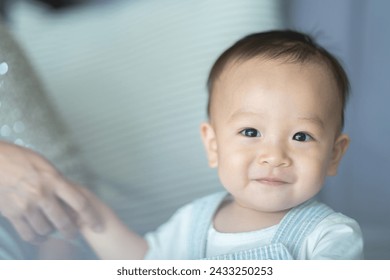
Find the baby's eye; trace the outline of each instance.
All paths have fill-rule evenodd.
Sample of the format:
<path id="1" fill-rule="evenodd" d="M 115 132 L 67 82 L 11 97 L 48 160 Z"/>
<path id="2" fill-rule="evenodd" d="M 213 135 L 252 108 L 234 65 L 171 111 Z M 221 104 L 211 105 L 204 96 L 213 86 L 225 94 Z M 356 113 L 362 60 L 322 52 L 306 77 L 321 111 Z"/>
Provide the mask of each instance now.
<path id="1" fill-rule="evenodd" d="M 303 132 L 299 132 L 297 133 L 293 136 L 293 140 L 299 141 L 301 142 L 305 142 L 314 140 L 313 137 L 312 137 L 308 134 Z"/>
<path id="2" fill-rule="evenodd" d="M 259 131 L 253 128 L 247 128 L 241 131 L 240 132 L 243 136 L 250 137 L 260 137 L 261 135 Z"/>

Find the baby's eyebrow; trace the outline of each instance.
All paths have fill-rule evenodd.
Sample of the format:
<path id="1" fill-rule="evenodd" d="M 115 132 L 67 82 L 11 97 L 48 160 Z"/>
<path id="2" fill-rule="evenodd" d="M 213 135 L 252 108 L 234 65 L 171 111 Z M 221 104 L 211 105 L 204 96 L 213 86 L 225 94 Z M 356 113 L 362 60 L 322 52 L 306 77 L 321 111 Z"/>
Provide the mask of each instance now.
<path id="1" fill-rule="evenodd" d="M 311 122 L 321 127 L 322 128 L 324 128 L 325 127 L 324 122 L 320 118 L 316 116 L 311 116 L 313 117 L 300 117 L 298 118 L 299 120 Z"/>
<path id="2" fill-rule="evenodd" d="M 258 111 L 245 108 L 246 109 L 241 109 L 235 112 L 230 116 L 228 120 L 229 122 L 233 122 L 238 119 L 244 118 L 248 118 L 253 117 L 260 118 L 264 116 L 264 114 Z M 321 129 L 325 129 L 325 124 L 323 120 L 319 117 L 316 115 L 309 115 L 311 116 L 306 116 L 298 117 L 298 120 L 301 121 L 310 122 L 317 126 L 321 127 Z"/>
<path id="3" fill-rule="evenodd" d="M 256 117 L 261 117 L 265 114 L 263 114 L 255 110 L 241 109 L 232 114 L 229 118 L 229 122 L 235 121 L 235 120 L 239 118 Z"/>

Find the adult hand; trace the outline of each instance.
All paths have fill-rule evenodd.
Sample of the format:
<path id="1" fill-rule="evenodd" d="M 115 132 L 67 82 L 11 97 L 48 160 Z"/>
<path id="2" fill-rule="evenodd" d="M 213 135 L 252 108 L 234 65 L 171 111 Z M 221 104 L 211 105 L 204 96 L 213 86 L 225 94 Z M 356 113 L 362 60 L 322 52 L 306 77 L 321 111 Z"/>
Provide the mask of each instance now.
<path id="1" fill-rule="evenodd" d="M 33 243 L 38 242 L 56 229 L 67 237 L 73 236 L 78 226 L 77 222 L 85 224 L 95 231 L 99 231 L 101 224 L 98 214 L 81 190 L 79 186 L 68 181 L 44 158 L 31 150 L 15 145 L 0 141 L 0 213 L 9 220 L 22 239 Z"/>

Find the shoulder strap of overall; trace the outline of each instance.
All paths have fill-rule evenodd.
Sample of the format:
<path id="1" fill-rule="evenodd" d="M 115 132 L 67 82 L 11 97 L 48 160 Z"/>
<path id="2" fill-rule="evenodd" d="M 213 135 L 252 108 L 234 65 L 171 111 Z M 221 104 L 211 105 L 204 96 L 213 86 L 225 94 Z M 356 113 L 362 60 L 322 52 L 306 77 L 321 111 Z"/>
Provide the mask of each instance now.
<path id="1" fill-rule="evenodd" d="M 213 218 L 214 214 L 222 201 L 226 197 L 227 193 L 225 192 L 220 192 L 213 194 L 197 200 L 194 203 L 193 209 L 193 213 L 191 219 L 191 233 L 188 241 L 190 244 L 189 248 L 191 249 L 191 259 L 200 259 L 204 258 L 206 253 L 207 239 L 207 233 Z"/>
<path id="2" fill-rule="evenodd" d="M 279 225 L 278 229 L 273 238 L 272 243 L 281 243 L 287 247 L 294 259 L 297 259 L 302 243 L 305 239 L 323 219 L 334 212 L 331 208 L 322 203 L 312 200 L 310 200 L 290 210 L 282 220 Z"/>

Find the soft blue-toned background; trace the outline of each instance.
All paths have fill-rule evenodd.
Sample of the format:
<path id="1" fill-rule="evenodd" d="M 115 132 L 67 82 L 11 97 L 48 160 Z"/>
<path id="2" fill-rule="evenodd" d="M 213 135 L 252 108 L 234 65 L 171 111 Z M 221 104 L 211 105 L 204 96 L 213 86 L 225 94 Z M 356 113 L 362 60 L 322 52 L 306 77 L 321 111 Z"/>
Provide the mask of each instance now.
<path id="1" fill-rule="evenodd" d="M 59 112 L 64 118 L 76 143 L 80 146 L 87 167 L 94 172 L 102 183 L 97 190 L 116 210 L 128 224 L 140 232 L 152 229 L 167 218 L 177 207 L 194 198 L 219 189 L 219 184 L 215 172 L 208 169 L 198 133 L 198 125 L 205 117 L 205 105 L 206 99 L 205 82 L 209 68 L 218 54 L 236 40 L 250 32 L 278 28 L 293 28 L 310 33 L 323 45 L 342 60 L 350 77 L 352 93 L 346 116 L 346 131 L 352 138 L 351 146 L 342 164 L 339 176 L 328 180 L 320 198 L 336 209 L 358 220 L 362 227 L 366 240 L 366 257 L 372 259 L 390 259 L 390 190 L 386 176 L 390 167 L 390 151 L 387 147 L 390 140 L 390 114 L 386 107 L 389 102 L 390 20 L 387 14 L 390 9 L 390 2 L 385 0 L 229 0 L 191 0 L 97 1 L 104 4 L 77 7 L 54 13 L 41 6 L 19 0 L 10 5 L 8 25 L 34 64 Z"/>
<path id="2" fill-rule="evenodd" d="M 314 34 L 318 34 L 318 40 L 325 46 L 342 59 L 349 75 L 352 87 L 350 103 L 347 110 L 345 131 L 349 134 L 352 140 L 351 145 L 342 165 L 339 176 L 330 179 L 322 194 L 322 198 L 337 209 L 358 219 L 361 224 L 367 242 L 366 254 L 367 258 L 390 258 L 390 186 L 389 182 L 390 160 L 390 112 L 389 108 L 390 98 L 390 18 L 387 14 L 390 10 L 390 2 L 383 0 L 373 0 L 369 1 L 359 0 L 329 0 L 325 1 L 317 0 L 294 0 L 287 1 L 289 5 L 287 10 L 289 21 L 289 26 Z"/>

